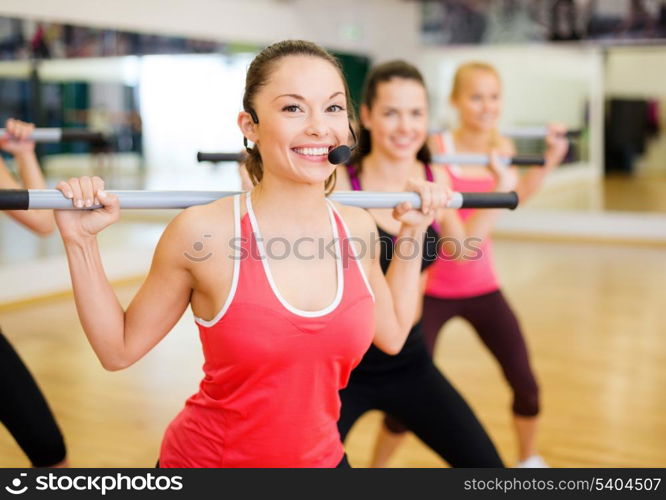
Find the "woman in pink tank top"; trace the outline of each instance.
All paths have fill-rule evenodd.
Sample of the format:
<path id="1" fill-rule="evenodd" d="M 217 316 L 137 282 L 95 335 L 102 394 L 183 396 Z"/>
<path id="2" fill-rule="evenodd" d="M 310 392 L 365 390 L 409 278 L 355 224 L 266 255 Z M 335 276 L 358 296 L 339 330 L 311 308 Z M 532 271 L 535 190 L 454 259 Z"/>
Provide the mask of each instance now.
<path id="1" fill-rule="evenodd" d="M 440 249 L 440 257 L 429 270 L 423 309 L 423 330 L 431 352 L 442 326 L 452 317 L 461 316 L 471 324 L 502 367 L 504 375 L 514 393 L 512 413 L 517 434 L 519 467 L 544 467 L 546 462 L 537 454 L 536 437 L 539 400 L 538 386 L 529 362 L 527 347 L 515 315 L 500 290 L 494 268 L 490 235 L 500 212 L 496 210 L 464 210 L 442 212 L 445 216 L 439 219 L 443 234 L 452 239 Z M 454 78 L 451 100 L 459 115 L 460 127 L 453 132 L 436 135 L 431 138 L 431 148 L 435 154 L 454 153 L 499 153 L 508 157 L 516 153 L 512 141 L 497 134 L 497 124 L 501 109 L 501 86 L 498 73 L 492 66 L 482 63 L 468 63 L 459 68 Z M 449 186 L 456 191 L 503 191 L 516 190 L 522 203 L 538 189 L 545 176 L 561 162 L 568 149 L 563 127 L 551 125 L 547 138 L 546 166 L 527 169 L 526 173 L 518 178 L 515 168 L 504 168 L 496 164 L 490 169 L 483 166 L 462 168 L 457 165 L 443 165 Z"/>
<path id="2" fill-rule="evenodd" d="M 139 360 L 169 332 L 189 305 L 194 313 L 205 357 L 201 386 L 167 428 L 160 451 L 160 467 L 333 467 L 346 465 L 337 425 L 340 408 L 339 392 L 371 343 L 388 353 L 397 353 L 405 341 L 418 306 L 420 260 L 396 259 L 384 278 L 375 252 L 358 250 L 377 243 L 373 220 L 364 210 L 331 204 L 324 195 L 333 188 L 335 166 L 328 161 L 328 151 L 347 143 L 351 110 L 348 89 L 338 62 L 320 47 L 305 41 L 283 41 L 265 48 L 249 66 L 239 126 L 245 138 L 253 143 L 245 166 L 255 187 L 250 193 L 182 211 L 167 227 L 159 243 L 147 279 L 125 312 L 104 275 L 95 234 L 119 218 L 118 199 L 104 192 L 102 179 L 79 178 L 57 186 L 78 207 L 100 202 L 105 207 L 91 212 L 57 211 L 56 218 L 68 256 L 77 308 L 85 333 L 105 369 L 120 370 Z M 436 211 L 448 202 L 448 192 L 432 183 L 418 182 L 407 187 L 423 196 L 423 206 L 418 212 L 405 203 L 395 208 L 394 217 L 401 222 L 399 238 L 406 251 L 420 252 L 420 242 Z"/>

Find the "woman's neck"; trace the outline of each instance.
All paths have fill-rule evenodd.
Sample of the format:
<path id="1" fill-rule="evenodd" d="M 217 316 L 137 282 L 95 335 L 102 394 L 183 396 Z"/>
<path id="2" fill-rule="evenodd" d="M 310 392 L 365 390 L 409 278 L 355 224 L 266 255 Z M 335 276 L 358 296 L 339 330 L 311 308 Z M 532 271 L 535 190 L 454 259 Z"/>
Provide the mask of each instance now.
<path id="1" fill-rule="evenodd" d="M 457 151 L 459 150 L 469 152 L 486 152 L 490 147 L 493 141 L 494 131 L 490 130 L 486 131 L 470 128 L 463 125 L 454 130 L 453 137 Z"/>
<path id="2" fill-rule="evenodd" d="M 416 158 L 412 158 L 404 160 L 399 160 L 377 151 L 373 151 L 362 159 L 363 169 L 362 171 L 368 174 L 373 179 L 381 179 L 381 184 L 397 189 L 402 189 L 407 181 L 413 174 L 414 167 L 420 163 Z"/>
<path id="3" fill-rule="evenodd" d="M 323 215 L 328 221 L 328 209 L 325 200 L 325 188 L 323 183 L 311 184 L 305 184 L 265 174 L 261 182 L 251 192 L 253 207 L 262 212 L 262 217 L 271 221 L 289 221 L 290 225 L 305 229 L 317 227 L 321 223 Z"/>

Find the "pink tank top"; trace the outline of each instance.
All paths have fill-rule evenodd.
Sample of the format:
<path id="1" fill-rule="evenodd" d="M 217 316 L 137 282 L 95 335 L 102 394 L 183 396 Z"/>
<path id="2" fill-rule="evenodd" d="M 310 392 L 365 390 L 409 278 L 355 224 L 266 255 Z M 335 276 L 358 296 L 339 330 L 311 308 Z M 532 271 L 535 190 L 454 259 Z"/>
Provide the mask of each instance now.
<path id="1" fill-rule="evenodd" d="M 240 197 L 234 200 L 236 238 L 241 238 L 236 253 L 231 291 L 221 311 L 210 322 L 196 317 L 205 358 L 204 375 L 197 393 L 188 399 L 184 408 L 170 424 L 163 439 L 160 455 L 160 467 L 336 467 L 344 453 L 337 426 L 340 409 L 338 391 L 346 386 L 352 369 L 358 364 L 371 344 L 374 334 L 374 299 L 360 263 L 348 238 L 348 230 L 333 205 L 329 203 L 330 220 L 337 246 L 337 292 L 333 303 L 321 311 L 305 311 L 294 308 L 283 299 L 274 283 L 250 199 L 247 195 L 247 214 L 240 220 Z"/>
<path id="2" fill-rule="evenodd" d="M 494 291 L 499 288 L 493 265 L 492 250 L 492 242 L 489 237 L 482 242 L 469 243 L 478 248 L 477 257 L 466 260 L 455 260 L 440 251 L 439 258 L 429 267 L 425 295 L 441 298 L 466 298 L 480 295 Z M 475 178 L 467 178 L 461 175 L 461 167 L 457 165 L 447 165 L 446 167 L 451 183 L 452 190 L 459 192 L 488 192 L 493 190 L 494 180 L 491 176 Z M 456 153 L 451 133 L 446 132 L 435 137 L 438 148 L 437 154 L 451 154 Z M 458 214 L 462 222 L 475 213 L 476 209 L 459 209 Z"/>

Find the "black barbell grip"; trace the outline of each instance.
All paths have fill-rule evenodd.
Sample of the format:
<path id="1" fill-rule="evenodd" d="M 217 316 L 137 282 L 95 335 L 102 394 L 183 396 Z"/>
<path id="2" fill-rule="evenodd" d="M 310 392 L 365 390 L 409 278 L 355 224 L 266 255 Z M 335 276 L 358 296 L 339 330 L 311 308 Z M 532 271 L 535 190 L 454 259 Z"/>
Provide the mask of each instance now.
<path id="1" fill-rule="evenodd" d="M 545 162 L 545 158 L 543 156 L 535 155 L 522 155 L 509 158 L 509 164 L 516 166 L 544 166 Z"/>
<path id="2" fill-rule="evenodd" d="M 515 191 L 504 193 L 463 193 L 462 208 L 507 208 L 512 210 L 518 207 L 519 201 L 519 197 Z"/>
<path id="3" fill-rule="evenodd" d="M 105 139 L 104 135 L 100 132 L 82 129 L 62 129 L 61 142 L 103 142 Z"/>
<path id="4" fill-rule="evenodd" d="M 0 210 L 28 210 L 30 197 L 29 194 L 29 190 L 25 189 L 2 189 L 0 192 Z"/>
<path id="5" fill-rule="evenodd" d="M 241 153 L 213 153 L 197 152 L 197 162 L 240 162 L 244 155 Z"/>

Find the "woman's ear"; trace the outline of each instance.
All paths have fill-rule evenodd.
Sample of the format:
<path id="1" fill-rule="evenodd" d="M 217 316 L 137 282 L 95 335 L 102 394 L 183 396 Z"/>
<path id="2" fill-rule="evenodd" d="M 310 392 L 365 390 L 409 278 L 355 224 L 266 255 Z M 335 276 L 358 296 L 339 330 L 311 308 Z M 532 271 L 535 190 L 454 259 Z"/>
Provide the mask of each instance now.
<path id="1" fill-rule="evenodd" d="M 253 120 L 251 114 L 245 111 L 242 111 L 238 113 L 237 123 L 243 135 L 250 141 L 254 143 L 257 143 L 258 136 L 256 128 L 257 128 L 257 124 Z"/>
<path id="2" fill-rule="evenodd" d="M 370 130 L 371 126 L 370 125 L 370 111 L 367 105 L 366 104 L 362 104 L 360 108 L 360 120 L 361 124 L 366 130 Z"/>

